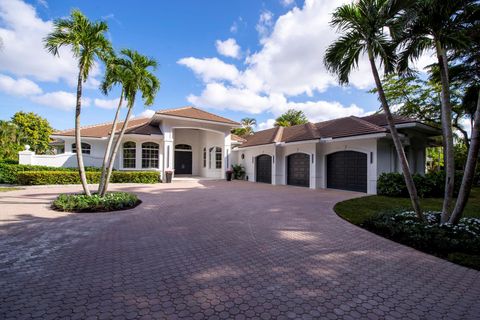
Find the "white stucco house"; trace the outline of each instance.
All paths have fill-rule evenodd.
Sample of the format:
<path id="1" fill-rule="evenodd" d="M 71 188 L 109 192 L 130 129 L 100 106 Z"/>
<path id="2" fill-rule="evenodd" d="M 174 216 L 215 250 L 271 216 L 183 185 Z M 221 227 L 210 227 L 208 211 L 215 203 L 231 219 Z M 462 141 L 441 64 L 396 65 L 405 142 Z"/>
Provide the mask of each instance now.
<path id="1" fill-rule="evenodd" d="M 240 164 L 245 167 L 247 181 L 269 183 L 275 185 L 289 185 L 313 188 L 332 188 L 375 194 L 378 176 L 384 172 L 400 172 L 400 168 L 384 115 L 380 114 L 363 117 L 348 117 L 317 123 L 309 123 L 286 128 L 278 127 L 261 131 L 244 139 L 230 133 L 231 129 L 241 125 L 236 122 L 191 106 L 177 109 L 159 110 L 150 118 L 135 118 L 130 121 L 115 163 L 116 170 L 158 170 L 164 177 L 165 170 L 174 170 L 176 176 L 193 176 L 223 179 L 227 170 L 234 164 Z M 440 134 L 438 129 L 408 118 L 396 116 L 395 121 L 402 138 L 412 172 L 424 174 L 425 169 L 426 150 L 431 138 Z M 23 164 L 76 167 L 74 129 L 55 132 L 52 136 L 57 151 L 56 155 L 39 155 L 27 150 L 19 153 L 19 161 Z M 101 166 L 102 161 L 111 127 L 111 123 L 82 127 L 82 149 L 86 166 Z"/>

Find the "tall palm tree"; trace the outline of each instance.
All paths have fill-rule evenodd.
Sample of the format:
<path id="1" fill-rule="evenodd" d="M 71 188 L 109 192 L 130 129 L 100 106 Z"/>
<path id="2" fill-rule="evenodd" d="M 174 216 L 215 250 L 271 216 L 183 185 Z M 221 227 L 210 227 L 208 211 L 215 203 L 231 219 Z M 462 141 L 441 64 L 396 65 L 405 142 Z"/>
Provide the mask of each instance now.
<path id="1" fill-rule="evenodd" d="M 118 81 L 122 86 L 124 96 L 127 103 L 127 113 L 121 130 L 115 144 L 108 162 L 105 180 L 103 186 L 103 190 L 100 191 L 100 195 L 104 196 L 108 189 L 109 181 L 113 168 L 113 164 L 117 153 L 130 119 L 131 114 L 136 98 L 137 92 L 141 92 L 144 105 L 148 106 L 153 104 L 156 95 L 160 87 L 160 81 L 149 69 L 155 70 L 157 66 L 157 62 L 153 59 L 146 56 L 142 55 L 136 51 L 128 49 L 122 49 L 120 57 L 116 59 L 115 66 L 118 70 L 119 77 Z"/>
<path id="2" fill-rule="evenodd" d="M 304 112 L 300 110 L 289 109 L 283 114 L 276 118 L 274 126 L 288 127 L 291 126 L 302 124 L 304 124 L 308 122 L 308 120 Z"/>
<path id="3" fill-rule="evenodd" d="M 469 39 L 466 33 L 465 20 L 471 7 L 476 5 L 477 0 L 422 0 L 413 2 L 413 5 L 407 7 L 404 14 L 399 18 L 400 32 L 393 34 L 398 40 L 403 50 L 400 54 L 399 65 L 399 70 L 403 72 L 409 72 L 409 61 L 420 58 L 427 51 L 432 50 L 436 52 L 441 83 L 441 107 L 442 129 L 444 141 L 446 174 L 444 199 L 442 210 L 441 222 L 447 222 L 450 217 L 453 200 L 455 168 L 454 157 L 454 148 L 452 124 L 452 112 L 447 51 L 452 49 L 469 47 Z"/>
<path id="4" fill-rule="evenodd" d="M 105 59 L 108 54 L 112 51 L 111 44 L 105 35 L 108 30 L 108 25 L 102 21 L 91 22 L 80 10 L 73 10 L 68 18 L 58 19 L 54 21 L 54 29 L 44 40 L 44 44 L 46 49 L 55 56 L 59 56 L 59 49 L 64 46 L 69 46 L 74 56 L 78 61 L 78 73 L 76 99 L 75 126 L 75 139 L 78 168 L 83 189 L 86 195 L 90 196 L 84 166 L 81 143 L 80 121 L 81 109 L 82 86 L 87 79 L 96 59 Z"/>
<path id="5" fill-rule="evenodd" d="M 112 55 L 109 59 L 107 63 L 106 71 L 103 80 L 101 84 L 101 91 L 106 95 L 109 93 L 113 86 L 117 85 L 121 85 L 121 91 L 118 104 L 112 124 L 111 130 L 104 156 L 102 164 L 101 175 L 98 190 L 99 195 L 104 188 L 107 172 L 107 168 L 109 160 L 111 155 L 111 151 L 115 135 L 117 128 L 120 111 L 124 100 L 124 91 L 123 82 L 127 80 L 127 76 L 125 73 L 125 68 L 122 68 L 122 61 L 117 58 L 116 55 Z"/>
<path id="6" fill-rule="evenodd" d="M 350 72 L 358 66 L 358 61 L 361 54 L 367 54 L 379 97 L 398 156 L 409 193 L 413 209 L 419 219 L 424 220 L 423 214 L 420 207 L 418 194 L 412 176 L 402 143 L 398 134 L 392 114 L 384 92 L 375 60 L 380 60 L 387 74 L 394 70 L 396 58 L 394 46 L 389 35 L 386 31 L 387 26 L 394 30 L 396 25 L 392 24 L 400 11 L 399 2 L 391 0 L 360 0 L 357 2 L 340 6 L 334 11 L 331 24 L 342 33 L 341 37 L 328 47 L 325 55 L 324 62 L 328 70 L 338 75 L 340 84 L 348 84 Z"/>

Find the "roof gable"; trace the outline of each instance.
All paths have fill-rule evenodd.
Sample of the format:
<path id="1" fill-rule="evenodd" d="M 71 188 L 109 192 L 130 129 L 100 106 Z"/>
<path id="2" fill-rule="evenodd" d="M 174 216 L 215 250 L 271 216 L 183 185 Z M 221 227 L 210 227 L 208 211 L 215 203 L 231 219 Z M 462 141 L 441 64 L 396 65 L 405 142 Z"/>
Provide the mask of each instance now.
<path id="1" fill-rule="evenodd" d="M 192 106 L 185 107 L 173 109 L 161 110 L 157 111 L 155 115 L 164 116 L 171 116 L 192 119 L 209 121 L 228 124 L 235 125 L 235 126 L 240 124 L 234 121 L 211 113 L 197 108 Z"/>

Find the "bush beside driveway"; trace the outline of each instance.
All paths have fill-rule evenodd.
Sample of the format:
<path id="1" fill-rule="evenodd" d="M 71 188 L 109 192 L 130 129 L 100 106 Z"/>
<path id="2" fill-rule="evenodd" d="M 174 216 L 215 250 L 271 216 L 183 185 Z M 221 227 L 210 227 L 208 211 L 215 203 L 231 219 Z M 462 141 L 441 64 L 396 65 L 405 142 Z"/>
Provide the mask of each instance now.
<path id="1" fill-rule="evenodd" d="M 335 203 L 360 194 L 329 190 L 316 190 L 240 182 L 204 181 L 154 185 L 116 186 L 111 189 L 137 193 L 143 203 L 135 209 L 111 213 L 86 213 L 68 214 L 51 212 L 47 207 L 58 192 L 79 191 L 79 187 L 33 188 L 1 194 L 0 229 L 0 318 L 38 317 L 161 318 L 187 317 L 196 318 L 350 318 L 475 319 L 480 312 L 477 300 L 480 293 L 480 273 L 439 259 L 379 237 L 346 222 L 335 215 L 332 209 Z"/>

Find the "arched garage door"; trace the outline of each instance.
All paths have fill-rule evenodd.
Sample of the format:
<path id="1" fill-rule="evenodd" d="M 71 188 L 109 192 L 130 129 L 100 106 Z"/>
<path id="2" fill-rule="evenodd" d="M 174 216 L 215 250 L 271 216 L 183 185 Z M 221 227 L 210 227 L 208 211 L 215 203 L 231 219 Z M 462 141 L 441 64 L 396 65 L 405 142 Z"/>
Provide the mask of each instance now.
<path id="1" fill-rule="evenodd" d="M 327 156 L 327 188 L 339 189 L 362 192 L 367 192 L 367 155 L 361 152 L 349 151 L 343 151 L 334 153 Z"/>
<path id="2" fill-rule="evenodd" d="M 271 183 L 272 179 L 271 180 L 272 172 L 272 157 L 264 154 L 262 155 L 257 156 L 256 161 L 256 182 L 269 183 Z"/>
<path id="3" fill-rule="evenodd" d="M 288 156 L 287 159 L 287 184 L 290 185 L 308 187 L 310 186 L 310 158 L 308 154 L 300 153 L 296 153 Z"/>

